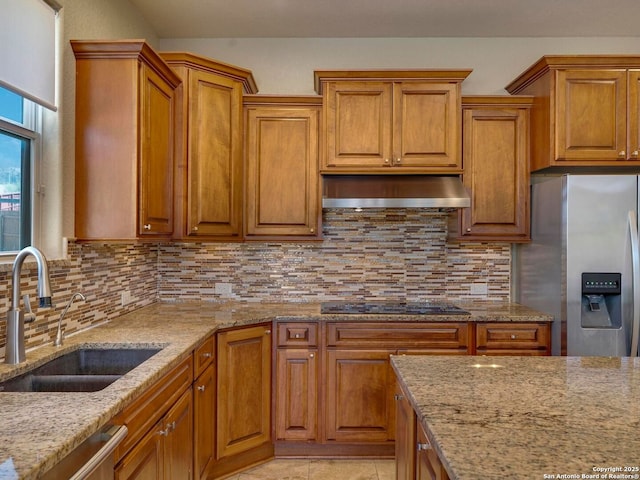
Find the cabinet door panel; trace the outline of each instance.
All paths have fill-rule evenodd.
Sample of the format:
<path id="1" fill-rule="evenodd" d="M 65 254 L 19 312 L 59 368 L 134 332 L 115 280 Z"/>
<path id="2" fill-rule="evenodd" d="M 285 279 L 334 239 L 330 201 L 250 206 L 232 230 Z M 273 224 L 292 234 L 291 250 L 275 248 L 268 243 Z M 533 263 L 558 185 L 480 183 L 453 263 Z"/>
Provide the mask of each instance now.
<path id="1" fill-rule="evenodd" d="M 430 443 L 422 426 L 418 423 L 417 430 L 417 444 L 424 447 L 417 451 L 416 466 L 416 480 L 449 480 L 448 475 L 434 449 L 430 447 Z"/>
<path id="2" fill-rule="evenodd" d="M 416 444 L 416 415 L 399 384 L 397 384 L 395 392 L 396 408 L 396 420 L 397 432 L 395 438 L 395 442 L 396 480 L 415 480 Z"/>
<path id="3" fill-rule="evenodd" d="M 460 149 L 460 137 L 458 123 L 461 114 L 457 84 L 417 83 L 396 83 L 394 87 L 394 166 L 405 167 L 450 167 L 461 168 Z"/>
<path id="4" fill-rule="evenodd" d="M 164 476 L 163 447 L 163 438 L 160 432 L 162 429 L 162 424 L 158 423 L 138 442 L 133 450 L 127 455 L 123 459 L 116 468 L 114 473 L 115 480 L 162 480 Z"/>
<path id="5" fill-rule="evenodd" d="M 271 343 L 270 328 L 262 326 L 258 326 L 218 333 L 217 343 L 218 347 L 217 412 L 217 459 L 242 452 L 270 441 Z"/>
<path id="6" fill-rule="evenodd" d="M 529 185 L 528 138 L 528 111 L 524 109 L 464 109 L 464 154 L 465 172 L 463 176 L 464 183 L 471 195 L 471 207 L 460 212 L 462 216 L 460 233 L 463 237 L 500 238 L 526 241 L 529 237 L 528 190 Z"/>
<path id="7" fill-rule="evenodd" d="M 628 76 L 629 100 L 628 110 L 629 128 L 628 148 L 629 152 L 628 156 L 632 160 L 638 160 L 640 157 L 640 70 L 630 70 Z"/>
<path id="8" fill-rule="evenodd" d="M 276 440 L 315 440 L 317 436 L 318 371 L 317 364 L 317 349 L 306 350 L 286 349 L 278 349 L 276 362 L 277 368 L 276 377 L 277 381 L 276 392 Z"/>
<path id="9" fill-rule="evenodd" d="M 165 458 L 165 478 L 174 480 L 191 480 L 193 477 L 192 473 L 193 459 L 193 402 L 192 391 L 190 387 L 168 412 L 165 418 L 165 429 L 167 433 L 165 437 L 165 450 L 164 454 Z"/>
<path id="10" fill-rule="evenodd" d="M 194 384 L 194 454 L 195 474 L 194 478 L 199 479 L 204 478 L 210 463 L 214 459 L 215 453 L 215 404 L 216 400 L 215 365 L 210 365 L 196 380 Z"/>
<path id="11" fill-rule="evenodd" d="M 343 83 L 329 83 L 327 87 L 326 106 L 325 104 L 327 151 L 323 163 L 323 167 L 381 167 L 390 161 L 392 152 L 392 87 L 391 83 L 377 82 L 347 82 Z"/>
<path id="12" fill-rule="evenodd" d="M 142 97 L 140 131 L 141 152 L 140 167 L 140 205 L 141 209 L 139 231 L 140 235 L 161 233 L 170 235 L 173 231 L 173 203 L 174 115 L 174 91 L 161 77 L 150 68 L 143 65 L 141 79 Z"/>
<path id="13" fill-rule="evenodd" d="M 188 217 L 187 221 L 189 235 L 214 235 L 232 236 L 241 234 L 242 206 L 242 137 L 241 133 L 242 89 L 238 82 L 220 76 L 198 71 L 190 72 L 189 125 L 188 154 L 189 160 L 188 183 Z"/>
<path id="14" fill-rule="evenodd" d="M 626 103 L 627 99 L 626 74 L 625 70 L 563 70 L 558 72 L 556 154 L 556 160 L 578 160 L 583 161 L 626 160 L 626 141 Z"/>
<path id="15" fill-rule="evenodd" d="M 319 213 L 318 187 L 319 183 L 318 166 L 318 135 L 319 109 L 249 108 L 247 115 L 247 235 L 299 235 L 308 236 L 317 234 Z"/>
<path id="16" fill-rule="evenodd" d="M 326 435 L 328 440 L 355 442 L 385 441 L 393 439 L 395 428 L 395 406 L 393 398 L 394 387 L 393 376 L 389 361 L 390 350 L 327 350 Z"/>

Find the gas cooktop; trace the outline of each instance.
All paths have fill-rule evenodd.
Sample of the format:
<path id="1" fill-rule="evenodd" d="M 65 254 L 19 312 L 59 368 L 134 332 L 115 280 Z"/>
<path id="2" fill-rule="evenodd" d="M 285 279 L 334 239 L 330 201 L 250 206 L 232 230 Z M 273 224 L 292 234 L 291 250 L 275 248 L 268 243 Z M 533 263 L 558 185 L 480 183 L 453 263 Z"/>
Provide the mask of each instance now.
<path id="1" fill-rule="evenodd" d="M 359 302 L 337 301 L 330 301 L 321 303 L 321 313 L 326 314 L 380 314 L 413 315 L 470 315 L 470 313 L 454 305 L 446 303 L 428 302 L 389 302 L 375 301 Z"/>

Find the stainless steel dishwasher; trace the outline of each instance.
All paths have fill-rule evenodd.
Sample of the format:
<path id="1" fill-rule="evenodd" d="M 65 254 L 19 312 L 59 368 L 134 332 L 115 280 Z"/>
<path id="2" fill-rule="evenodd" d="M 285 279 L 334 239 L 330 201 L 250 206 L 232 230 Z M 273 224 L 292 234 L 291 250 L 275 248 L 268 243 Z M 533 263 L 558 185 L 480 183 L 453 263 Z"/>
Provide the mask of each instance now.
<path id="1" fill-rule="evenodd" d="M 126 426 L 108 425 L 87 439 L 55 466 L 41 477 L 41 480 L 58 480 L 62 479 L 77 480 L 114 480 L 114 458 L 113 453 L 116 447 L 126 436 L 128 431 Z"/>

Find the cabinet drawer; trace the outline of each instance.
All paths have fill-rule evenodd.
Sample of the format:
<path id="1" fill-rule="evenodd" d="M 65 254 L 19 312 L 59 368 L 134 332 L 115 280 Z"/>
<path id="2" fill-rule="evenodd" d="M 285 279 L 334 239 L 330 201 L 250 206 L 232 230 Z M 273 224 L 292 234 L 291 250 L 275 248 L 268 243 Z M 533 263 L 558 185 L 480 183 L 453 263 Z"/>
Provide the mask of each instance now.
<path id="1" fill-rule="evenodd" d="M 197 378 L 212 362 L 214 358 L 215 347 L 214 340 L 214 336 L 210 336 L 207 340 L 196 349 L 194 353 L 194 377 Z"/>
<path id="2" fill-rule="evenodd" d="M 292 347 L 317 346 L 317 335 L 318 327 L 317 323 L 291 322 L 277 323 L 277 343 L 278 347 Z"/>
<path id="3" fill-rule="evenodd" d="M 544 323 L 524 323 L 520 324 L 506 323 L 478 323 L 476 329 L 477 349 L 478 353 L 484 353 L 489 350 L 509 350 L 513 351 L 526 350 L 535 350 L 548 351 L 550 347 L 549 325 Z"/>
<path id="4" fill-rule="evenodd" d="M 434 323 L 364 323 L 327 323 L 327 347 L 338 347 L 363 348 L 375 346 L 399 349 L 412 348 L 457 349 L 466 351 L 471 343 L 469 336 L 470 331 L 467 323 L 446 322 Z"/>
<path id="5" fill-rule="evenodd" d="M 126 424 L 130 432 L 115 450 L 116 463 L 151 429 L 190 386 L 193 380 L 193 359 L 191 355 L 158 381 L 114 418 L 113 424 Z"/>

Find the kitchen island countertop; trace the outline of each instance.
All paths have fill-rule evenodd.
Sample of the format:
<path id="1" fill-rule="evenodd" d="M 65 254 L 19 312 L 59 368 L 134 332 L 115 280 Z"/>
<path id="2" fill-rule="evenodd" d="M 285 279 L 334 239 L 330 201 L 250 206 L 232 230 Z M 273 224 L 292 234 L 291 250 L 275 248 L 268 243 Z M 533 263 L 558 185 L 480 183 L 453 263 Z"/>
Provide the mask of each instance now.
<path id="1" fill-rule="evenodd" d="M 131 347 L 164 347 L 159 353 L 106 388 L 97 392 L 75 393 L 22 393 L 0 392 L 0 479 L 33 479 L 51 468 L 83 441 L 107 423 L 110 419 L 183 359 L 201 342 L 217 330 L 278 320 L 323 321 L 360 320 L 403 321 L 425 321 L 425 317 L 400 315 L 388 316 L 321 315 L 319 303 L 264 304 L 260 303 L 195 303 L 156 303 L 67 338 L 63 347 L 43 346 L 27 353 L 27 361 L 19 365 L 0 364 L 0 381 L 17 375 L 64 353 L 80 347 L 116 347 L 124 345 Z M 519 305 L 499 302 L 481 302 L 463 303 L 455 302 L 470 312 L 470 315 L 428 316 L 426 321 L 489 321 L 522 322 L 551 321 L 551 317 Z"/>
<path id="2" fill-rule="evenodd" d="M 571 478 L 620 479 L 640 479 L 640 359 L 604 357 L 483 357 L 393 356 L 391 362 L 411 405 L 452 480 L 555 479 Z"/>

